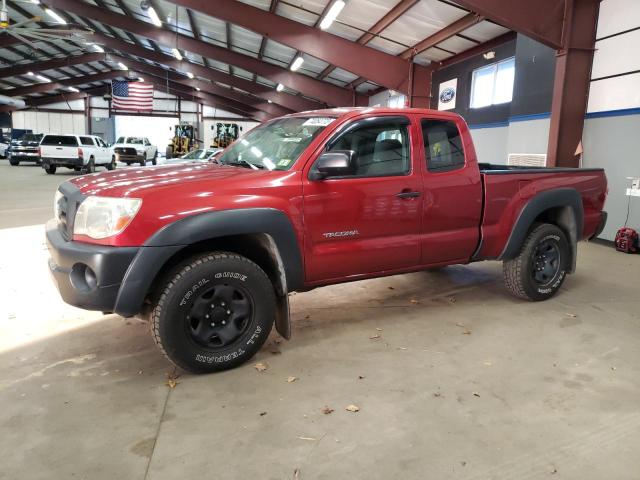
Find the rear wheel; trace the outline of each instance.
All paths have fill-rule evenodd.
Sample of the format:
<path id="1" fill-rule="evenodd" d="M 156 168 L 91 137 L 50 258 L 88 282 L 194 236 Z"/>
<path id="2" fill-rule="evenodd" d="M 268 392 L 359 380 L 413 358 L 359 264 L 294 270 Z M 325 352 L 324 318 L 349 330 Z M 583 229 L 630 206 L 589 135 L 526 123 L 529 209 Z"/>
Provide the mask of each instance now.
<path id="1" fill-rule="evenodd" d="M 196 373 L 205 373 L 219 371 L 239 366 L 255 355 L 268 337 L 274 322 L 276 303 L 273 287 L 266 274 L 258 265 L 244 257 L 228 252 L 216 252 L 192 258 L 175 269 L 153 303 L 151 323 L 154 340 L 165 355 L 175 364 L 185 370 Z"/>
<path id="2" fill-rule="evenodd" d="M 144 159 L 140 160 L 140 166 L 145 166 L 146 164 L 147 159 L 146 154 L 146 153 L 143 154 L 143 158 Z"/>
<path id="3" fill-rule="evenodd" d="M 93 157 L 91 157 L 88 162 L 86 166 L 84 166 L 83 171 L 83 173 L 88 174 L 94 173 L 95 171 L 95 162 Z"/>
<path id="4" fill-rule="evenodd" d="M 107 170 L 111 171 L 115 169 L 116 167 L 116 161 L 115 156 L 112 156 L 112 158 L 110 162 L 105 165 Z"/>
<path id="5" fill-rule="evenodd" d="M 534 227 L 527 237 L 518 256 L 503 263 L 503 272 L 506 286 L 515 296 L 534 301 L 545 300 L 555 295 L 560 288 L 566 276 L 570 263 L 570 248 L 569 243 L 563 231 L 555 225 L 547 224 L 541 224 Z"/>
<path id="6" fill-rule="evenodd" d="M 157 165 L 157 150 L 156 150 L 152 159 L 152 165 Z"/>
<path id="7" fill-rule="evenodd" d="M 45 167 L 44 168 L 46 173 L 49 174 L 55 174 L 56 172 L 56 166 L 54 165 L 49 165 Z"/>
<path id="8" fill-rule="evenodd" d="M 10 158 L 9 161 L 10 165 L 14 166 L 18 166 L 20 162 L 19 160 L 12 158 Z"/>

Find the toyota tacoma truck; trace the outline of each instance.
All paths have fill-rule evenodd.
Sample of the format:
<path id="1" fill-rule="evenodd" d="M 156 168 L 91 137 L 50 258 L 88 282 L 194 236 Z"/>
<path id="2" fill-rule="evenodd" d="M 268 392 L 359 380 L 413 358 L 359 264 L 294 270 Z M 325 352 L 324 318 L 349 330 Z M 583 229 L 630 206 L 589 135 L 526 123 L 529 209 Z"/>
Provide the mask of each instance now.
<path id="1" fill-rule="evenodd" d="M 92 135 L 62 135 L 48 134 L 41 139 L 38 153 L 41 159 L 41 164 L 47 174 L 55 174 L 58 167 L 64 167 L 85 173 L 94 173 L 96 166 L 103 166 L 108 170 L 114 170 L 116 166 L 115 156 L 111 152 L 108 146 L 100 137 Z"/>
<path id="2" fill-rule="evenodd" d="M 605 221 L 606 176 L 602 169 L 524 168 L 479 163 L 465 120 L 455 114 L 421 109 L 342 108 L 294 114 L 268 121 L 233 143 L 212 163 L 163 166 L 82 176 L 63 183 L 55 195 L 55 217 L 46 226 L 51 272 L 64 301 L 77 307 L 149 319 L 153 338 L 161 350 L 175 365 L 192 372 L 213 372 L 243 364 L 260 349 L 273 327 L 287 340 L 291 333 L 287 294 L 327 285 L 486 260 L 502 260 L 506 287 L 518 298 L 533 301 L 547 300 L 558 292 L 567 275 L 576 269 L 577 241 L 593 238 L 602 231 Z"/>

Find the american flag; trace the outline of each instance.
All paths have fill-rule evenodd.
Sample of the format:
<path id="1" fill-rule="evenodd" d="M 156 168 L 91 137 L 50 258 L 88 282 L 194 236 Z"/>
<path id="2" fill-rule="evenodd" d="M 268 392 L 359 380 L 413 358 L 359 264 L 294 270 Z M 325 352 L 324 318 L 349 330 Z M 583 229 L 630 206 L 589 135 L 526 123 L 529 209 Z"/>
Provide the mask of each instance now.
<path id="1" fill-rule="evenodd" d="M 141 82 L 136 82 L 120 81 L 114 80 L 112 83 L 112 108 L 116 110 L 141 111 L 151 111 L 153 108 L 153 84 Z"/>

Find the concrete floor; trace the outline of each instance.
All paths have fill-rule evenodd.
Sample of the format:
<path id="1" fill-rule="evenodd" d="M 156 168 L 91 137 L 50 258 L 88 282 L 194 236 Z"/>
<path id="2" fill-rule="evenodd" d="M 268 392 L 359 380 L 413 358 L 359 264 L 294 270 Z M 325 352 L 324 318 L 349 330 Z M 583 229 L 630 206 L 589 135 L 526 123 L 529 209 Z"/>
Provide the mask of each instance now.
<path id="1" fill-rule="evenodd" d="M 499 263 L 485 263 L 330 287 L 292 297 L 294 324 L 292 341 L 278 343 L 275 334 L 253 361 L 235 370 L 208 376 L 194 376 L 179 372 L 175 389 L 165 384 L 174 369 L 157 351 L 143 322 L 78 310 L 62 303 L 48 277 L 42 224 L 49 215 L 55 184 L 70 176 L 48 176 L 34 167 L 10 167 L 0 160 L 0 442 L 2 479 L 174 479 L 178 478 L 329 479 L 538 479 L 640 479 L 640 289 L 640 256 L 625 255 L 599 244 L 581 244 L 578 273 L 568 278 L 561 293 L 549 302 L 532 304 L 515 299 L 503 288 Z M 269 366 L 261 373 L 252 366 L 259 361 Z M 357 414 L 344 410 L 351 403 L 361 408 Z M 324 415 L 324 406 L 335 410 Z"/>

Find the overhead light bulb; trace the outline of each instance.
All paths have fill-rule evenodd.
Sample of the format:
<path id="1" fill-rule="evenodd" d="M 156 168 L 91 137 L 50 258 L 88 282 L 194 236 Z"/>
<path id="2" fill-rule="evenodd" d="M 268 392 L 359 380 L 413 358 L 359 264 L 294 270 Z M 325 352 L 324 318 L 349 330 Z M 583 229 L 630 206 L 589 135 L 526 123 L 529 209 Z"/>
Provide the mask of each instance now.
<path id="1" fill-rule="evenodd" d="M 272 100 L 268 100 L 268 102 L 269 104 L 273 103 Z"/>
<path id="2" fill-rule="evenodd" d="M 52 81 L 48 78 L 42 75 L 36 75 L 36 78 L 44 82 L 49 83 Z"/>
<path id="3" fill-rule="evenodd" d="M 301 56 L 297 56 L 291 65 L 290 70 L 292 71 L 296 71 L 301 67 L 304 62 L 304 58 Z"/>
<path id="4" fill-rule="evenodd" d="M 193 79 L 195 77 L 193 73 L 189 72 L 186 72 L 186 75 L 191 79 Z"/>
<path id="5" fill-rule="evenodd" d="M 34 72 L 30 71 L 26 74 L 29 76 L 35 76 Z"/>
<path id="6" fill-rule="evenodd" d="M 122 62 L 118 62 L 118 67 L 122 70 L 128 70 L 128 67 L 124 64 Z"/>
<path id="7" fill-rule="evenodd" d="M 58 23 L 65 24 L 67 24 L 66 20 L 65 20 L 56 12 L 49 8 L 45 8 L 45 12 L 51 17 Z"/>
<path id="8" fill-rule="evenodd" d="M 196 87 L 194 88 L 198 91 L 200 91 L 202 90 L 198 87 Z"/>
<path id="9" fill-rule="evenodd" d="M 142 77 L 138 77 L 138 81 L 140 82 L 144 82 L 144 78 Z"/>
<path id="10" fill-rule="evenodd" d="M 176 48 L 172 48 L 172 52 L 175 58 L 180 61 L 184 58 L 183 57 L 179 50 Z"/>
<path id="11" fill-rule="evenodd" d="M 93 43 L 92 47 L 96 52 L 100 53 L 104 53 L 105 51 L 100 45 L 94 44 Z"/>
<path id="12" fill-rule="evenodd" d="M 345 2 L 342 0 L 336 0 L 320 23 L 320 29 L 325 30 L 329 28 L 335 20 L 339 14 L 345 6 Z"/>
<path id="13" fill-rule="evenodd" d="M 154 8 L 151 5 L 147 10 L 150 19 L 151 19 L 152 23 L 158 27 L 162 27 L 162 22 Z"/>
<path id="14" fill-rule="evenodd" d="M 278 92 L 282 92 L 284 89 L 284 85 L 283 85 L 280 83 L 279 83 L 276 88 L 277 93 Z"/>
<path id="15" fill-rule="evenodd" d="M 69 88 L 68 86 L 68 90 L 71 92 L 78 93 L 80 90 L 74 87 L 70 86 Z"/>

